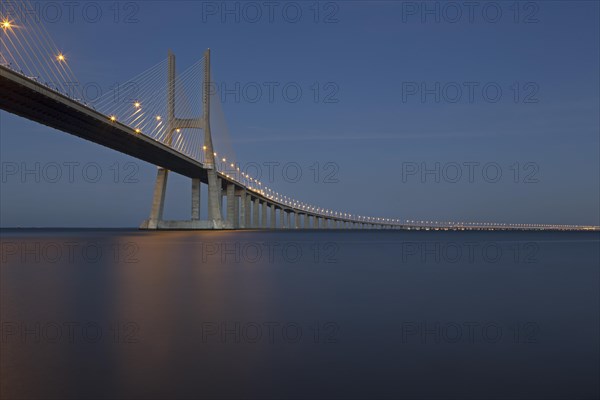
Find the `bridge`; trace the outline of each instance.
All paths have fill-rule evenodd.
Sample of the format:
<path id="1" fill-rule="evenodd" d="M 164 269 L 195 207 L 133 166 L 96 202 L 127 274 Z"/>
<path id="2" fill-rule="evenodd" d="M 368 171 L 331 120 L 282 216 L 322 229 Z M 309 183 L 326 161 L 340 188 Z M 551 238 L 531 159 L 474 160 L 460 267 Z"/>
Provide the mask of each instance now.
<path id="1" fill-rule="evenodd" d="M 211 52 L 207 49 L 200 60 L 178 75 L 175 56 L 170 51 L 167 58 L 121 86 L 118 95 L 109 93 L 88 105 L 82 95 L 68 85 L 76 81 L 65 57 L 56 47 L 43 27 L 33 23 L 27 26 L 15 24 L 10 18 L 3 17 L 2 23 L 0 70 L 0 108 L 8 112 L 101 145 L 157 166 L 157 175 L 148 219 L 142 222 L 141 229 L 371 229 L 462 230 L 597 230 L 597 227 L 572 225 L 489 223 L 403 220 L 396 218 L 368 216 L 320 207 L 283 195 L 240 170 L 239 163 L 215 149 L 211 129 L 211 107 L 220 107 L 211 79 Z M 192 198 L 189 220 L 170 221 L 162 218 L 170 172 L 191 178 Z M 201 193 L 207 189 L 207 204 L 201 204 Z"/>

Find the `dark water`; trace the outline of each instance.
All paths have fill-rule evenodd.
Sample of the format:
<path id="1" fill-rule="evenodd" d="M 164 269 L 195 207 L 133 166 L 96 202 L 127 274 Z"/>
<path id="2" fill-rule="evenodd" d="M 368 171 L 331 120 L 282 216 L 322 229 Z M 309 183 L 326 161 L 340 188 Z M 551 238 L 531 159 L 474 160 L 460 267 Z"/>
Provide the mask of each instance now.
<path id="1" fill-rule="evenodd" d="M 599 268 L 600 236 L 595 233 L 425 232 L 374 231 L 232 232 L 182 232 L 2 230 L 1 295 L 1 398 L 430 398 L 599 398 Z"/>

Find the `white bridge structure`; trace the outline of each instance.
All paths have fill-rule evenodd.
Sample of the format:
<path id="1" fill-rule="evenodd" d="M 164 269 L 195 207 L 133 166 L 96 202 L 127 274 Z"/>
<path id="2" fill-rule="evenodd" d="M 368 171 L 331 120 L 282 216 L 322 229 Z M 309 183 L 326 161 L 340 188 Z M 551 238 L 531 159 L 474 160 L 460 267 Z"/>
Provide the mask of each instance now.
<path id="1" fill-rule="evenodd" d="M 455 222 L 402 220 L 389 217 L 360 215 L 351 212 L 324 208 L 281 194 L 240 170 L 237 162 L 215 148 L 211 132 L 211 107 L 221 107 L 211 82 L 211 50 L 204 51 L 203 57 L 180 74 L 176 72 L 176 56 L 169 51 L 168 58 L 123 84 L 115 93 L 107 93 L 92 104 L 86 103 L 79 87 L 70 85 L 77 82 L 65 55 L 56 47 L 44 27 L 32 18 L 25 22 L 15 21 L 9 16 L 1 16 L 0 91 L 0 108 L 6 111 L 157 165 L 158 171 L 148 219 L 142 222 L 141 229 L 300 229 L 415 229 L 438 230 L 597 230 L 598 227 L 571 225 Z M 192 193 L 190 216 L 188 220 L 170 221 L 163 218 L 169 173 L 181 174 L 191 179 Z M 207 205 L 200 202 L 202 190 L 207 190 Z"/>

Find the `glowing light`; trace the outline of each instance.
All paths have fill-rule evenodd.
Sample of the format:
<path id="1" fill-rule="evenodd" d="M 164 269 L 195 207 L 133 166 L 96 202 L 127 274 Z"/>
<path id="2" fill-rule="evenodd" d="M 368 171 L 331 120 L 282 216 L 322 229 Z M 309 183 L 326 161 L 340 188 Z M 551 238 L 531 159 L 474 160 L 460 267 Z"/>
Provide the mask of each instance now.
<path id="1" fill-rule="evenodd" d="M 159 121 L 161 120 L 161 116 L 156 116 L 156 120 Z"/>
<path id="2" fill-rule="evenodd" d="M 134 105 L 135 108 L 140 108 L 141 106 L 142 105 L 138 102 L 135 102 Z"/>
<path id="3" fill-rule="evenodd" d="M 176 129 L 176 131 L 178 134 L 181 130 L 180 129 Z"/>
<path id="4" fill-rule="evenodd" d="M 136 129 L 135 132 L 139 134 L 140 132 L 141 134 L 141 130 L 140 129 Z"/>
<path id="5" fill-rule="evenodd" d="M 203 146 L 203 150 L 206 150 L 207 148 L 207 146 Z"/>
<path id="6" fill-rule="evenodd" d="M 61 53 L 62 54 L 58 54 L 56 58 L 58 60 L 56 61 L 62 62 L 66 61 L 66 60 L 65 56 Z"/>
<path id="7" fill-rule="evenodd" d="M 4 30 L 12 29 L 12 24 L 10 20 L 6 19 L 4 19 L 1 25 Z"/>
<path id="8" fill-rule="evenodd" d="M 116 116 L 112 115 L 111 117 L 110 115 L 110 120 L 114 122 L 116 121 Z"/>

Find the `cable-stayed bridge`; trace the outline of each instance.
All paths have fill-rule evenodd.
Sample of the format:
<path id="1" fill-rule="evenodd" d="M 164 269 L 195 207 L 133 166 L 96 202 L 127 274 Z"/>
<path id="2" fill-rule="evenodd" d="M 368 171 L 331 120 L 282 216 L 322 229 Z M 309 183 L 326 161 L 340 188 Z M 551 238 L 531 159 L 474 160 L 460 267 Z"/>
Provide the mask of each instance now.
<path id="1" fill-rule="evenodd" d="M 219 229 L 280 228 L 476 230 L 595 230 L 598 227 L 570 225 L 489 223 L 402 220 L 395 218 L 359 215 L 339 210 L 325 209 L 280 193 L 240 170 L 239 165 L 232 154 L 215 146 L 211 129 L 212 109 L 221 114 L 219 98 L 211 80 L 210 50 L 205 51 L 202 58 L 178 75 L 174 56 L 170 51 L 166 59 L 96 100 L 93 104 L 87 104 L 79 87 L 71 85 L 76 80 L 66 57 L 54 44 L 44 27 L 32 20 L 19 24 L 4 15 L 0 24 L 2 28 L 0 62 L 0 109 L 107 147 L 155 165 L 158 169 L 149 218 L 141 224 L 141 229 Z M 191 215 L 189 220 L 171 221 L 163 219 L 168 177 L 171 171 L 191 178 L 192 190 Z M 200 202 L 202 190 L 207 190 L 207 204 Z M 201 207 L 206 207 L 206 212 L 201 214 Z"/>

